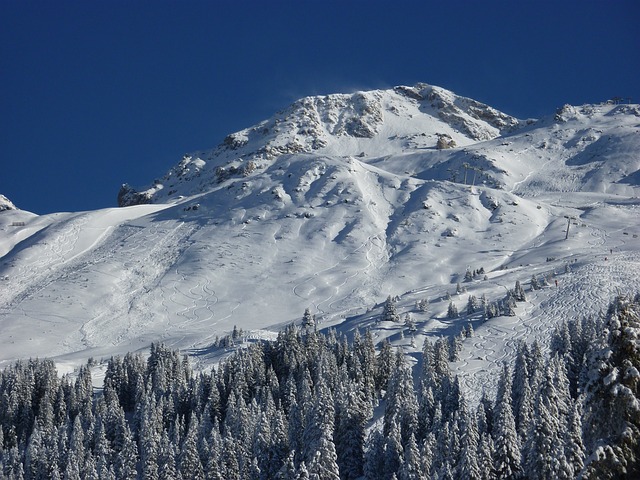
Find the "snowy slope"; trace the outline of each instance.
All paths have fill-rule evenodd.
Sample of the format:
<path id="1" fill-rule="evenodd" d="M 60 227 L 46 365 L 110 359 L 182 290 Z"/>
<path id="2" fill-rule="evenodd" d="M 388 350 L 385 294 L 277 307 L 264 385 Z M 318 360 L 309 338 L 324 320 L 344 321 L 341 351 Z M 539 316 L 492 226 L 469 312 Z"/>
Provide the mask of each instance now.
<path id="1" fill-rule="evenodd" d="M 300 320 L 306 307 L 316 314 L 321 328 L 334 326 L 347 332 L 370 326 L 379 342 L 386 338 L 409 353 L 419 350 L 425 337 L 454 334 L 471 321 L 477 335 L 464 343 L 460 361 L 453 366 L 471 390 L 488 381 L 503 359 L 508 359 L 518 338 L 545 338 L 556 323 L 570 315 L 587 315 L 605 307 L 617 291 L 638 291 L 640 266 L 639 109 L 635 105 L 564 107 L 549 118 L 523 122 L 447 90 L 421 85 L 390 90 L 305 98 L 258 126 L 230 135 L 218 149 L 189 155 L 144 194 L 127 189 L 121 198 L 154 203 L 106 210 L 37 216 L 17 209 L 0 211 L 0 365 L 28 356 L 48 356 L 67 364 L 143 349 L 158 340 L 192 353 L 204 365 L 215 360 L 214 339 L 229 333 L 236 324 L 245 331 L 247 340 L 272 336 L 283 325 Z M 483 324 L 478 315 L 465 316 L 465 307 L 469 294 L 498 301 L 518 279 L 526 288 L 532 275 L 549 278 L 550 286 L 528 294 L 527 302 L 518 304 L 515 317 L 497 317 Z M 380 305 L 388 295 L 397 296 L 401 315 L 408 313 L 418 322 L 414 339 L 402 323 L 380 322 Z M 462 314 L 458 319 L 445 318 L 450 297 Z M 486 271 L 469 283 L 463 280 L 466 269 Z M 428 312 L 417 311 L 418 300 L 428 300 Z M 455 141 L 454 148 L 437 148 L 439 143 Z M 459 281 L 467 292 L 455 293 Z"/>

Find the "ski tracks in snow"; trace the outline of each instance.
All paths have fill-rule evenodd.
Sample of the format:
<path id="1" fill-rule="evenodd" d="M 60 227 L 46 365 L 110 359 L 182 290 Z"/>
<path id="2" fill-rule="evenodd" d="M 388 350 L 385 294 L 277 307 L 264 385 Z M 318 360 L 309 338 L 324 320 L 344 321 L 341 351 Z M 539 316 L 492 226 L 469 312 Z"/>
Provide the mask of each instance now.
<path id="1" fill-rule="evenodd" d="M 0 306 L 7 307 L 17 305 L 42 290 L 55 281 L 68 275 L 76 269 L 75 261 L 84 251 L 75 252 L 82 227 L 89 221 L 89 214 L 79 214 L 57 225 L 45 228 L 47 241 L 38 241 L 21 251 L 17 255 L 27 255 L 37 259 L 31 262 L 14 262 L 19 265 L 15 268 L 12 261 L 4 270 L 5 280 L 5 286 L 0 293 Z M 44 230 L 35 234 L 35 236 L 43 235 Z M 33 238 L 28 238 L 24 242 L 32 242 Z M 51 231 L 55 231 L 58 235 L 52 235 Z"/>
<path id="2" fill-rule="evenodd" d="M 615 254 L 606 260 L 596 258 L 572 271 L 557 275 L 558 285 L 553 284 L 540 290 L 527 292 L 527 302 L 518 302 L 515 316 L 494 318 L 481 325 L 476 329 L 474 337 L 464 342 L 459 361 L 452 365 L 453 373 L 459 376 L 461 383 L 468 394 L 473 396 L 470 400 L 477 401 L 484 388 L 493 388 L 505 360 L 509 363 L 515 357 L 518 341 L 525 338 L 530 344 L 535 338 L 544 345 L 556 327 L 564 321 L 571 319 L 580 319 L 585 316 L 596 315 L 606 310 L 611 300 L 618 294 L 631 293 L 640 290 L 640 280 L 637 274 L 640 270 L 640 255 L 636 252 Z"/>
<path id="3" fill-rule="evenodd" d="M 381 241 L 380 236 L 385 232 L 380 232 L 368 237 L 366 241 L 332 265 L 315 273 L 309 277 L 295 285 L 292 290 L 294 295 L 302 299 L 311 299 L 313 292 L 318 291 L 329 290 L 330 294 L 315 303 L 315 308 L 322 315 L 331 314 L 341 311 L 342 307 L 349 309 L 349 298 L 358 291 L 359 285 L 351 288 L 347 294 L 339 295 L 346 285 L 352 284 L 356 277 L 365 277 L 376 268 L 377 261 L 383 254 L 377 254 L 372 260 L 371 255 L 376 249 L 383 250 L 384 246 L 377 245 Z M 358 269 L 352 266 L 355 262 L 347 261 L 357 255 L 362 255 L 362 250 L 366 248 L 363 256 L 367 264 Z M 325 278 L 335 278 L 337 282 L 332 284 L 325 281 L 320 284 L 314 283 L 321 276 Z"/>

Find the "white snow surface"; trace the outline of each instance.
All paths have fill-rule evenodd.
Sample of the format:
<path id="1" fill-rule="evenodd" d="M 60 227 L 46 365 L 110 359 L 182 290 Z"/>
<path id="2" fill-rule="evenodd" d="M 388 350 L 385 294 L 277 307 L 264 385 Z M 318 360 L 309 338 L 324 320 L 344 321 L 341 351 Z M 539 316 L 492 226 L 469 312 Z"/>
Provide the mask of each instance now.
<path id="1" fill-rule="evenodd" d="M 229 334 L 235 325 L 245 331 L 244 342 L 273 338 L 284 325 L 300 321 L 306 307 L 317 316 L 320 328 L 334 327 L 347 333 L 370 327 L 377 341 L 388 340 L 411 355 L 421 350 L 424 339 L 457 333 L 471 321 L 476 335 L 464 341 L 461 360 L 451 365 L 472 399 L 491 386 L 503 361 L 511 361 L 518 338 L 546 340 L 559 321 L 599 313 L 616 294 L 640 291 L 640 108 L 636 105 L 565 106 L 549 118 L 524 122 L 440 88 L 422 84 L 390 90 L 305 98 L 258 126 L 233 134 L 214 150 L 188 155 L 152 188 L 152 204 L 39 216 L 17 209 L 0 211 L 0 367 L 23 357 L 51 357 L 67 371 L 90 357 L 99 359 L 131 351 L 144 351 L 157 340 L 191 354 L 197 367 L 206 368 L 224 354 L 211 346 L 217 336 Z M 500 300 L 518 279 L 527 290 L 527 301 L 518 303 L 515 316 L 495 318 L 483 323 L 477 314 L 465 315 L 468 295 Z M 419 330 L 412 336 L 403 325 L 380 322 L 381 305 L 388 295 L 397 296 L 400 315 L 411 314 Z M 538 291 L 528 291 L 532 275 L 549 278 L 549 285 Z M 441 135 L 456 142 L 456 147 L 439 151 L 435 146 Z M 461 318 L 447 319 L 448 294 L 457 306 Z M 486 271 L 471 282 L 463 282 L 466 269 Z M 417 311 L 417 300 L 429 301 L 428 312 Z M 467 292 L 456 294 L 457 281 Z"/>

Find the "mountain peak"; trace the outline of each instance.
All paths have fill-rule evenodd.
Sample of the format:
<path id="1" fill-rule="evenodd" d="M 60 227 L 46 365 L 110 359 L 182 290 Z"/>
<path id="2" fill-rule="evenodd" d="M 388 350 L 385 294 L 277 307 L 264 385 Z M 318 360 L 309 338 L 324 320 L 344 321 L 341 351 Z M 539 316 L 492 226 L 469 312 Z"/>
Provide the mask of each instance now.
<path id="1" fill-rule="evenodd" d="M 345 157 L 351 156 L 367 159 L 399 154 L 417 149 L 424 150 L 464 146 L 491 139 L 518 128 L 523 122 L 489 106 L 439 87 L 421 83 L 412 86 L 400 86 L 386 90 L 359 91 L 354 93 L 310 96 L 299 99 L 269 119 L 243 130 L 228 135 L 219 146 L 211 150 L 195 152 L 186 156 L 161 179 L 144 189 L 137 190 L 125 184 L 117 197 L 120 206 L 142 203 L 156 203 L 200 193 L 229 178 L 247 176 L 256 170 L 261 171 L 283 155 L 307 153 Z"/>

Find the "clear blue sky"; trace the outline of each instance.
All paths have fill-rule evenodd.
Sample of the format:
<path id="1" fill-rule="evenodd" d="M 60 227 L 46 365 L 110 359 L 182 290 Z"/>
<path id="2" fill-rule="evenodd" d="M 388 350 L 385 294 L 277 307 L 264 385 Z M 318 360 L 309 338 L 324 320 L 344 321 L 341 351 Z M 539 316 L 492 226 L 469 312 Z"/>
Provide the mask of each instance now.
<path id="1" fill-rule="evenodd" d="M 559 105 L 598 102 L 618 95 L 640 102 L 640 1 L 601 1 L 383 1 L 369 0 L 313 1 L 244 0 L 218 1 L 115 0 L 65 1 L 0 0 L 0 190 L 20 208 L 38 213 L 86 210 L 114 206 L 121 183 L 143 186 L 161 176 L 187 152 L 216 146 L 227 134 L 257 123 L 302 96 L 425 82 L 438 85 L 489 104 L 517 117 L 537 117 L 552 113 Z"/>

